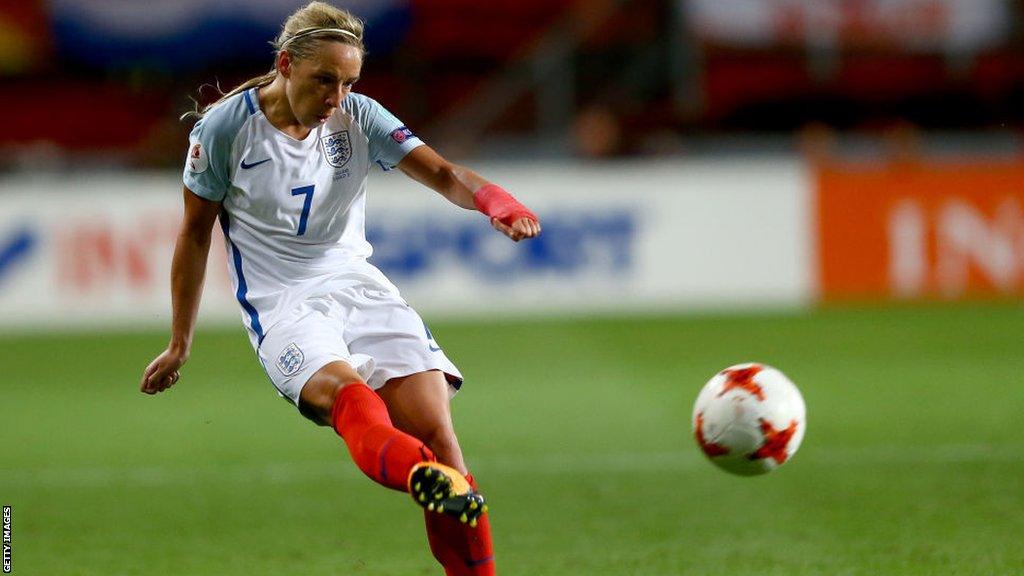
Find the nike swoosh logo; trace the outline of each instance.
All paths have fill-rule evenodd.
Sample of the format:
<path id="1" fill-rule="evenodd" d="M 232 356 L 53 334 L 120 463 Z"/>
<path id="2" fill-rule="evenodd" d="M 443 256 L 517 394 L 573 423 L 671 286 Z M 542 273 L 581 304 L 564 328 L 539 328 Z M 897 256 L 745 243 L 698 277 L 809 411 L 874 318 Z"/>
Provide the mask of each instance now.
<path id="1" fill-rule="evenodd" d="M 243 158 L 241 163 L 241 167 L 243 170 L 247 170 L 257 166 L 264 163 L 268 162 L 272 159 L 269 158 L 264 160 L 256 162 L 249 164 L 248 165 Z"/>

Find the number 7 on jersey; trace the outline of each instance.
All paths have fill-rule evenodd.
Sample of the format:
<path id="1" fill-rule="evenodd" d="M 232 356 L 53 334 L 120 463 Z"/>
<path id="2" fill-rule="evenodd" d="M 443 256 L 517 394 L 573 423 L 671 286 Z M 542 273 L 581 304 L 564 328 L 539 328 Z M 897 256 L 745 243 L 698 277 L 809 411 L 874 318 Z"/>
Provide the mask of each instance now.
<path id="1" fill-rule="evenodd" d="M 297 236 L 303 236 L 306 230 L 308 218 L 310 212 L 313 195 L 315 189 L 315 185 L 310 185 L 297 188 L 291 190 L 291 195 L 294 196 L 305 195 L 304 202 L 297 233 Z"/>

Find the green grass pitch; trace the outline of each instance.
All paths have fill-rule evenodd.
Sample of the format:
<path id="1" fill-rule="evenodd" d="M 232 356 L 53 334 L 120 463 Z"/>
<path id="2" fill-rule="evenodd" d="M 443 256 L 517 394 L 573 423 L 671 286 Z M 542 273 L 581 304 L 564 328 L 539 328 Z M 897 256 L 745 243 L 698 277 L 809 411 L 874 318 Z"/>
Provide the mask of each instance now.
<path id="1" fill-rule="evenodd" d="M 456 423 L 467 458 L 491 504 L 499 574 L 510 575 L 1001 575 L 1024 574 L 1024 309 L 1011 303 L 973 306 L 827 310 L 795 314 L 431 324 L 434 334 L 468 378 L 454 405 Z M 358 473 L 334 432 L 310 425 L 274 393 L 239 328 L 201 331 L 178 387 L 155 398 L 136 392 L 140 371 L 166 341 L 166 332 L 81 335 L 6 335 L 0 338 L 0 502 L 13 506 L 13 573 L 28 575 L 247 575 L 319 574 L 440 575 L 426 547 L 419 509 L 404 495 L 377 487 Z M 689 416 L 698 389 L 720 368 L 752 359 L 782 368 L 801 388 L 808 404 L 808 434 L 793 462 L 765 478 L 732 478 L 704 461 L 691 438 Z"/>

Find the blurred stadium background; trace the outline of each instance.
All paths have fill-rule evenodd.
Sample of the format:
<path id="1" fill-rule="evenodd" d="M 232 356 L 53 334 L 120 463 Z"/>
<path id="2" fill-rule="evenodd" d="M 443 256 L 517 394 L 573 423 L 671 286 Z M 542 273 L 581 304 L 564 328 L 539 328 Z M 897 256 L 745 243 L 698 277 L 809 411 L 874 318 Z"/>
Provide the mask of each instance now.
<path id="1" fill-rule="evenodd" d="M 366 19 L 369 54 L 358 90 L 379 100 L 436 149 L 500 182 L 537 209 L 546 228 L 540 241 L 512 246 L 471 213 L 460 213 L 394 173 L 370 175 L 368 228 L 377 264 L 392 277 L 469 379 L 453 406 L 465 450 L 491 501 L 502 574 L 1023 574 L 1024 524 L 1024 312 L 1024 4 L 1018 0 L 354 0 L 337 3 Z M 14 574 L 435 574 L 417 518 L 406 501 L 361 479 L 335 437 L 304 422 L 276 398 L 250 353 L 220 247 L 214 249 L 196 348 L 177 389 L 154 400 L 135 391 L 141 370 L 165 343 L 170 319 L 168 273 L 180 209 L 180 171 L 191 125 L 178 116 L 271 65 L 270 39 L 300 2 L 284 0 L 0 0 L 0 493 L 0 503 L 13 506 L 12 565 Z M 766 479 L 730 479 L 702 461 L 689 436 L 690 404 L 705 381 L 722 367 L 747 360 L 769 362 L 792 376 L 808 399 L 809 433 L 795 461 Z"/>

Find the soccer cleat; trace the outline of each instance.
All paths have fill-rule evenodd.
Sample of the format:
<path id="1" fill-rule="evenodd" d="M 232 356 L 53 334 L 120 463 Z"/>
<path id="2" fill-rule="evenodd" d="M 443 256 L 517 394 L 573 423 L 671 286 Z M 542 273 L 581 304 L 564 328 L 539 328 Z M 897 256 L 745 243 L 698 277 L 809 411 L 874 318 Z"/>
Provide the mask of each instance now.
<path id="1" fill-rule="evenodd" d="M 465 477 L 453 468 L 434 462 L 420 462 L 412 468 L 408 480 L 409 491 L 416 503 L 430 511 L 445 514 L 471 526 L 476 527 L 478 518 L 488 510 L 483 495 L 473 491 Z"/>

